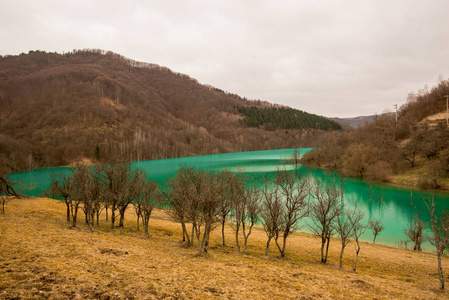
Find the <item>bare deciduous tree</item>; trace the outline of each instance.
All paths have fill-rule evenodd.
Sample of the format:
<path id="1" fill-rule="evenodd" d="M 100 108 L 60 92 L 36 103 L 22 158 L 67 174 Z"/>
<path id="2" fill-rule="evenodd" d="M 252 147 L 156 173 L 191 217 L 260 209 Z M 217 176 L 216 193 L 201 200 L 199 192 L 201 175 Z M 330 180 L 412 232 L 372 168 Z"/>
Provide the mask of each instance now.
<path id="1" fill-rule="evenodd" d="M 358 258 L 359 253 L 361 248 L 360 246 L 359 239 L 362 234 L 366 231 L 367 227 L 367 225 L 363 224 L 362 221 L 363 218 L 365 213 L 359 208 L 357 208 L 357 201 L 354 205 L 354 209 L 349 215 L 348 213 L 348 218 L 350 222 L 353 229 L 353 236 L 356 242 L 356 254 L 353 267 L 353 271 L 355 272 L 356 270 Z"/>
<path id="2" fill-rule="evenodd" d="M 341 240 L 340 264 L 340 268 L 342 268 L 343 264 L 343 256 L 344 250 L 349 243 L 350 241 L 350 237 L 352 236 L 353 232 L 353 228 L 354 228 L 352 223 L 350 220 L 349 216 L 352 212 L 350 210 L 336 217 L 336 222 L 332 225 L 337 233 Z"/>
<path id="3" fill-rule="evenodd" d="M 298 229 L 298 222 L 308 214 L 308 206 L 305 200 L 308 193 L 308 179 L 296 171 L 292 172 L 284 170 L 278 170 L 275 174 L 275 178 L 274 182 L 277 188 L 275 192 L 279 192 L 282 197 L 282 220 L 280 230 L 275 236 L 275 242 L 282 257 L 285 257 L 287 238 Z M 282 233 L 282 247 L 279 243 L 279 233 Z"/>
<path id="4" fill-rule="evenodd" d="M 299 149 L 294 149 L 294 150 L 290 158 L 291 163 L 295 165 L 296 166 L 298 166 L 300 162 L 301 156 Z"/>
<path id="5" fill-rule="evenodd" d="M 66 206 L 66 214 L 67 222 L 70 222 L 71 210 L 71 197 L 70 199 L 72 188 L 72 175 L 65 174 L 61 172 L 57 174 L 52 172 L 50 175 L 50 186 L 45 194 L 53 198 L 57 198 L 62 197 L 64 202 Z"/>
<path id="6" fill-rule="evenodd" d="M 416 213 L 411 219 L 409 223 L 408 228 L 404 229 L 404 232 L 407 236 L 414 244 L 414 249 L 412 250 L 418 251 L 422 251 L 421 246 L 422 242 L 425 240 L 424 235 L 425 230 L 428 225 L 423 220 L 422 222 L 421 217 L 418 210 L 415 208 L 416 209 Z"/>
<path id="7" fill-rule="evenodd" d="M 142 185 L 146 179 L 146 175 L 144 171 L 140 169 L 133 169 L 135 170 L 128 169 L 128 175 L 127 180 L 123 180 L 122 193 L 122 197 L 120 197 L 120 201 L 118 203 L 118 210 L 120 215 L 119 224 L 119 228 L 124 226 L 125 213 L 128 207 L 133 201 L 139 197 L 142 189 Z"/>
<path id="8" fill-rule="evenodd" d="M 190 241 L 190 239 L 186 225 L 188 217 L 188 195 L 186 192 L 188 189 L 188 182 L 187 177 L 188 167 L 182 166 L 177 173 L 175 177 L 169 178 L 168 183 L 168 189 L 163 192 L 166 206 L 167 207 L 166 211 L 171 218 L 176 222 L 181 223 L 183 234 L 183 242 L 187 242 L 188 247 L 194 241 Z"/>
<path id="9" fill-rule="evenodd" d="M 121 209 L 124 214 L 124 210 L 123 208 L 124 204 L 128 202 L 129 198 L 129 182 L 132 177 L 132 172 L 130 164 L 122 162 L 117 162 L 119 163 L 114 163 L 102 165 L 99 171 L 102 175 L 101 177 L 102 181 L 102 185 L 104 188 L 103 194 L 104 200 L 106 204 L 110 208 L 111 212 L 111 228 L 114 229 L 115 227 L 115 222 L 118 216 L 116 213 Z M 123 218 L 122 221 L 123 224 Z"/>
<path id="10" fill-rule="evenodd" d="M 197 234 L 198 238 L 199 254 L 201 255 L 208 251 L 210 234 L 216 227 L 215 225 L 218 221 L 218 209 L 220 201 L 220 193 L 221 191 L 220 186 L 219 179 L 216 173 L 203 172 L 201 177 L 202 179 L 202 189 L 203 193 L 198 196 L 202 196 L 199 207 L 200 207 L 200 213 L 203 224 L 204 222 L 203 230 L 203 234 L 200 238 L 200 233 L 201 227 L 198 227 Z"/>
<path id="11" fill-rule="evenodd" d="M 326 263 L 327 261 L 330 239 L 333 234 L 334 229 L 333 229 L 332 225 L 334 221 L 341 213 L 340 198 L 341 200 L 341 189 L 339 188 L 335 179 L 330 179 L 330 182 L 317 181 L 312 188 L 312 195 L 314 199 L 310 206 L 310 217 L 313 223 L 310 227 L 313 233 L 321 238 L 321 262 Z"/>
<path id="12" fill-rule="evenodd" d="M 181 174 L 186 177 L 184 179 L 187 183 L 183 192 L 186 196 L 185 200 L 187 204 L 187 220 L 192 224 L 191 233 L 191 244 L 193 244 L 195 237 L 198 241 L 200 248 L 201 227 L 202 229 L 204 218 L 203 220 L 202 206 L 207 197 L 207 188 L 204 184 L 205 176 L 204 172 L 197 171 L 193 168 L 187 168 L 185 173 Z M 200 251 L 201 253 L 203 248 L 202 247 Z"/>
<path id="13" fill-rule="evenodd" d="M 245 213 L 241 215 L 242 232 L 244 239 L 243 253 L 246 253 L 248 243 L 248 239 L 251 234 L 253 227 L 259 219 L 258 214 L 259 216 L 260 210 L 260 193 L 258 189 L 253 185 L 245 187 L 243 195 L 243 200 L 245 208 Z"/>
<path id="14" fill-rule="evenodd" d="M 70 211 L 71 212 L 72 226 L 76 228 L 78 209 L 82 203 L 86 203 L 89 196 L 88 192 L 89 188 L 89 176 L 88 174 L 90 170 L 85 166 L 81 165 L 77 165 L 74 169 L 72 175 L 72 184 L 73 184 L 71 192 Z"/>
<path id="15" fill-rule="evenodd" d="M 222 245 L 225 246 L 225 232 L 224 232 L 226 220 L 231 211 L 232 205 L 232 200 L 234 197 L 234 188 L 237 180 L 236 175 L 232 173 L 228 170 L 224 170 L 219 172 L 218 177 L 219 175 L 219 180 L 218 185 L 219 183 L 221 189 L 219 205 L 218 210 L 222 231 Z"/>
<path id="16" fill-rule="evenodd" d="M 232 186 L 233 191 L 232 198 L 231 197 L 232 205 L 231 215 L 233 218 L 233 223 L 232 227 L 235 232 L 235 236 L 236 244 L 238 252 L 240 252 L 241 248 L 239 240 L 241 225 L 242 227 L 242 222 L 245 218 L 246 212 L 246 208 L 245 204 L 243 200 L 244 198 L 243 196 L 245 192 L 245 183 L 243 178 L 237 178 L 237 176 L 233 182 L 233 188 Z"/>
<path id="17" fill-rule="evenodd" d="M 239 241 L 240 231 L 241 228 L 244 241 L 243 252 L 245 253 L 247 248 L 248 240 L 254 226 L 258 220 L 258 216 L 260 209 L 260 204 L 259 206 L 260 198 L 259 191 L 254 183 L 248 184 L 245 183 L 245 178 L 236 177 L 233 184 L 234 193 L 232 197 L 232 215 L 234 219 L 233 227 L 235 231 L 236 244 L 239 252 L 242 250 Z"/>
<path id="18" fill-rule="evenodd" d="M 99 223 L 99 217 L 101 212 L 104 208 L 104 188 L 102 185 L 102 177 L 101 168 L 94 167 L 90 169 L 90 175 L 89 194 L 90 216 L 89 218 L 91 230 L 93 231 L 94 227 L 95 215 L 96 217 L 96 222 L 98 227 Z"/>
<path id="19" fill-rule="evenodd" d="M 279 193 L 271 189 L 266 186 L 263 192 L 263 199 L 261 207 L 261 218 L 264 229 L 267 235 L 267 241 L 266 245 L 265 256 L 267 256 L 269 252 L 269 248 L 271 240 L 276 236 L 279 236 L 280 229 L 284 227 L 283 222 L 283 205 L 282 200 Z"/>
<path id="20" fill-rule="evenodd" d="M 445 210 L 440 217 L 435 211 L 435 203 L 434 194 L 428 199 L 423 199 L 428 209 L 430 215 L 430 219 L 431 227 L 433 233 L 433 237 L 430 242 L 435 246 L 437 254 L 438 264 L 438 271 L 440 284 L 440 288 L 444 290 L 444 279 L 442 267 L 441 258 L 445 250 L 449 243 L 449 213 Z"/>
<path id="21" fill-rule="evenodd" d="M 161 199 L 161 194 L 160 194 L 158 185 L 155 181 L 147 180 L 142 184 L 142 189 L 140 195 L 136 198 L 136 202 L 140 208 L 140 214 L 142 218 L 143 225 L 146 237 L 149 237 L 149 220 L 152 213 L 155 207 L 157 206 Z"/>
<path id="22" fill-rule="evenodd" d="M 5 212 L 5 205 L 11 201 L 15 196 L 12 196 L 16 194 L 13 188 L 12 189 L 12 185 L 13 184 L 8 181 L 7 177 L 0 177 L 0 197 L 1 211 L 0 211 L 3 215 Z M 15 197 L 18 198 L 20 197 Z"/>
<path id="23" fill-rule="evenodd" d="M 373 219 L 375 220 L 371 220 L 368 224 L 368 228 L 370 228 L 372 232 L 374 237 L 373 239 L 373 243 L 374 245 L 377 236 L 378 234 L 379 236 L 380 232 L 384 230 L 384 227 L 380 220 L 381 219 Z"/>
<path id="24" fill-rule="evenodd" d="M 218 221 L 220 199 L 222 190 L 219 177 L 216 173 L 196 170 L 193 168 L 183 166 L 178 172 L 176 176 L 169 180 L 170 189 L 165 194 L 166 198 L 166 202 L 170 207 L 167 212 L 174 220 L 181 222 L 183 230 L 183 239 L 187 238 L 188 245 L 192 245 L 195 238 L 197 239 L 198 243 L 199 254 L 201 255 L 208 251 L 210 232 L 215 229 L 215 225 Z M 187 221 L 192 224 L 191 238 L 189 238 L 186 228 Z"/>
<path id="25" fill-rule="evenodd" d="M 6 160 L 2 154 L 0 157 L 0 195 L 1 213 L 4 214 L 5 212 L 5 205 L 14 198 L 20 198 L 20 196 L 13 186 L 13 182 L 11 182 L 8 178 L 7 170 L 5 160 L 6 162 Z"/>

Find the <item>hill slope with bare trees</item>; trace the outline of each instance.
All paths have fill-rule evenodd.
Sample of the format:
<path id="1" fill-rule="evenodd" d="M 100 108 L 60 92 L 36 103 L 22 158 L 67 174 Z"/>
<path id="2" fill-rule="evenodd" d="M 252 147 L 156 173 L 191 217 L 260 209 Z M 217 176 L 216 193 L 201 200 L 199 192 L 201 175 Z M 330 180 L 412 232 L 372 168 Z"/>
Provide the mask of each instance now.
<path id="1" fill-rule="evenodd" d="M 313 141 L 324 131 L 315 129 L 325 127 L 314 123 L 316 128 L 282 128 L 249 127 L 242 122 L 243 114 L 239 113 L 238 108 L 253 106 L 262 107 L 274 107 L 267 102 L 247 100 L 213 87 L 200 84 L 188 76 L 154 64 L 137 62 L 114 53 L 100 50 L 81 50 L 63 54 L 31 51 L 27 54 L 0 57 L 0 156 L 7 160 L 11 171 L 28 170 L 39 167 L 67 165 L 80 160 L 103 162 L 119 157 L 125 157 L 129 160 L 142 160 L 240 151 L 313 146 Z M 319 116 L 306 114 L 314 118 Z"/>
<path id="2" fill-rule="evenodd" d="M 302 163 L 340 171 L 345 175 L 395 183 L 403 185 L 411 185 L 427 189 L 449 189 L 449 132 L 447 120 L 447 101 L 446 97 L 449 93 L 449 80 L 441 80 L 438 84 L 430 89 L 426 88 L 421 90 L 416 94 L 412 93 L 408 94 L 408 101 L 398 111 L 398 117 L 397 122 L 394 114 L 385 114 L 379 117 L 375 121 L 360 127 L 351 132 L 325 135 L 317 142 L 318 148 L 310 152 L 303 158 Z"/>

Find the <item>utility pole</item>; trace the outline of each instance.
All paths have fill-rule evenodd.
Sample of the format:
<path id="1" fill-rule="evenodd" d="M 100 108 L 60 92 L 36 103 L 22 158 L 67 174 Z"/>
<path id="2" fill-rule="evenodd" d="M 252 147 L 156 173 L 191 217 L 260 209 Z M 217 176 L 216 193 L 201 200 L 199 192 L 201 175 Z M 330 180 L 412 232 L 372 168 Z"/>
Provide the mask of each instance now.
<path id="1" fill-rule="evenodd" d="M 443 99 L 445 97 L 447 101 L 447 102 L 446 105 L 447 103 L 446 117 L 447 127 L 449 127 L 449 117 L 448 119 L 449 115 L 449 95 L 445 95 L 444 97 L 443 95 Z"/>
<path id="2" fill-rule="evenodd" d="M 396 104 L 394 105 L 393 105 L 395 109 L 396 114 L 395 112 L 396 118 L 396 123 L 395 123 L 397 126 L 398 121 L 397 106 L 397 104 Z"/>

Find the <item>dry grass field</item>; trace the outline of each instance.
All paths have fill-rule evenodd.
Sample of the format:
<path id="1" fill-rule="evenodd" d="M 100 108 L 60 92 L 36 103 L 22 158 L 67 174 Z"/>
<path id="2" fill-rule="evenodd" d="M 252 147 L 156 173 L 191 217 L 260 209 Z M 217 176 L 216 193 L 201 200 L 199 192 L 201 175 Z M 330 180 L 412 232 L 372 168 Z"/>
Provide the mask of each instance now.
<path id="1" fill-rule="evenodd" d="M 11 201 L 6 207 L 6 214 L 0 216 L 0 299 L 247 299 L 437 299 L 449 299 L 449 292 L 438 289 L 437 259 L 434 253 L 416 253 L 410 250 L 362 242 L 357 272 L 351 271 L 355 249 L 354 243 L 349 244 L 345 252 L 344 268 L 339 269 L 339 242 L 336 238 L 331 244 L 329 264 L 321 264 L 319 252 L 320 241 L 309 234 L 295 233 L 288 242 L 287 259 L 281 259 L 273 245 L 268 257 L 264 256 L 265 233 L 258 227 L 249 238 L 249 249 L 247 254 L 237 253 L 231 227 L 227 228 L 227 247 L 221 246 L 220 230 L 215 230 L 211 238 L 211 248 L 207 256 L 198 257 L 196 247 L 184 248 L 181 241 L 180 225 L 169 221 L 161 210 L 156 212 L 150 222 L 151 238 L 145 238 L 143 231 L 136 231 L 135 217 L 132 208 L 128 212 L 124 228 L 109 229 L 109 223 L 103 221 L 93 233 L 82 223 L 83 216 L 81 212 L 78 228 L 72 229 L 65 220 L 65 205 L 52 199 L 38 198 Z M 449 285 L 449 259 L 446 255 L 443 260 L 445 279 Z"/>

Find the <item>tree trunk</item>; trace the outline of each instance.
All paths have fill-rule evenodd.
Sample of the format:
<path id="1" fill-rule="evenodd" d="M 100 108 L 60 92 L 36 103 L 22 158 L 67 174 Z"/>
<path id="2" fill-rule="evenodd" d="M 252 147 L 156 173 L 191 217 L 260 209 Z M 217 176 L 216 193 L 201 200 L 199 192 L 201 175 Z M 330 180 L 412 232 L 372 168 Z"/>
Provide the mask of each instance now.
<path id="1" fill-rule="evenodd" d="M 208 251 L 209 243 L 209 239 L 211 228 L 211 224 L 206 224 L 205 226 L 205 230 L 203 240 L 203 253 L 207 253 Z"/>
<path id="2" fill-rule="evenodd" d="M 419 238 L 416 238 L 414 242 L 415 242 L 414 245 L 414 249 L 412 250 L 417 251 L 422 251 L 421 246 L 421 242 L 420 244 Z"/>
<path id="3" fill-rule="evenodd" d="M 249 237 L 251 233 L 251 228 L 246 236 L 244 233 L 244 244 L 243 253 L 246 253 L 247 247 L 247 242 Z"/>
<path id="4" fill-rule="evenodd" d="M 182 222 L 181 222 L 183 234 L 183 237 L 182 241 L 185 242 L 186 240 L 186 233 L 185 224 Z M 188 238 L 188 235 L 187 236 Z"/>
<path id="5" fill-rule="evenodd" d="M 67 222 L 70 222 L 70 217 L 71 213 L 70 209 L 70 205 L 67 201 L 66 203 L 67 211 Z"/>
<path id="6" fill-rule="evenodd" d="M 247 245 L 247 240 L 251 232 L 251 228 L 249 231 L 248 236 L 246 233 L 246 228 L 245 223 L 242 223 L 242 231 L 244 239 L 243 253 L 246 253 Z"/>
<path id="7" fill-rule="evenodd" d="M 281 255 L 284 259 L 285 256 L 286 250 L 286 241 L 288 236 L 285 236 L 284 234 L 283 241 L 283 245 Z"/>
<path id="8" fill-rule="evenodd" d="M 343 264 L 342 262 L 344 250 L 345 247 L 343 243 L 342 242 L 342 246 L 340 256 L 340 268 L 342 268 Z"/>
<path id="9" fill-rule="evenodd" d="M 149 237 L 149 216 L 143 215 L 145 216 L 142 216 L 143 225 L 146 237 Z"/>
<path id="10" fill-rule="evenodd" d="M 199 254 L 202 255 L 203 253 L 204 246 L 203 244 L 205 237 L 204 238 L 205 232 L 203 234 L 203 238 L 201 238 L 201 229 L 199 226 L 196 230 L 196 234 L 198 245 Z"/>
<path id="11" fill-rule="evenodd" d="M 268 256 L 269 251 L 269 247 L 272 237 L 270 236 L 269 235 L 268 240 L 266 245 L 265 256 Z"/>
<path id="12" fill-rule="evenodd" d="M 225 236 L 224 232 L 225 222 L 225 217 L 223 217 L 222 220 L 222 245 L 225 246 Z"/>
<path id="13" fill-rule="evenodd" d="M 196 237 L 198 238 L 198 245 L 199 255 L 202 256 L 203 254 L 203 248 L 204 250 L 203 246 L 204 236 L 202 241 L 200 237 Z"/>
<path id="14" fill-rule="evenodd" d="M 106 219 L 104 220 L 108 221 L 108 205 L 106 205 L 105 208 L 106 215 Z"/>
<path id="15" fill-rule="evenodd" d="M 188 234 L 187 231 L 186 227 L 185 222 L 181 222 L 183 231 L 183 240 L 185 243 L 185 238 L 187 238 L 187 244 L 189 247 L 190 243 L 190 239 Z"/>
<path id="16" fill-rule="evenodd" d="M 196 223 L 194 221 L 192 224 L 191 238 L 190 242 L 191 240 L 191 244 L 188 245 L 191 245 L 193 246 L 194 242 L 195 234 Z"/>
<path id="17" fill-rule="evenodd" d="M 78 206 L 79 205 L 75 205 L 75 207 L 72 207 L 71 211 L 72 213 L 72 227 L 76 227 L 77 216 Z"/>
<path id="18" fill-rule="evenodd" d="M 324 250 L 326 242 L 326 238 L 322 238 L 321 251 L 321 261 L 322 263 L 326 263 L 326 261 L 324 255 Z"/>
<path id="19" fill-rule="evenodd" d="M 276 236 L 275 239 L 275 243 L 281 255 L 282 258 L 283 256 L 283 254 L 282 249 L 279 244 L 278 241 L 278 236 Z"/>
<path id="20" fill-rule="evenodd" d="M 95 217 L 95 210 L 92 209 L 90 214 L 89 223 L 91 231 L 94 231 Z"/>
<path id="21" fill-rule="evenodd" d="M 120 214 L 119 227 L 124 227 L 124 223 L 125 213 L 126 207 L 125 209 L 121 209 L 119 210 Z"/>
<path id="22" fill-rule="evenodd" d="M 140 214 L 137 214 L 137 231 L 139 231 L 139 222 Z"/>
<path id="23" fill-rule="evenodd" d="M 440 288 L 443 289 L 444 289 L 444 279 L 443 275 L 441 259 L 442 251 L 438 250 L 437 252 L 438 264 L 438 271 L 440 284 Z"/>
<path id="24" fill-rule="evenodd" d="M 326 247 L 325 259 L 324 263 L 327 263 L 328 254 L 330 241 L 330 237 L 328 237 L 327 236 L 326 241 L 327 242 Z"/>
<path id="25" fill-rule="evenodd" d="M 206 237 L 205 243 L 204 246 L 206 250 L 207 253 L 207 251 L 209 246 L 209 242 L 210 234 L 208 233 Z"/>
<path id="26" fill-rule="evenodd" d="M 356 255 L 353 268 L 354 273 L 356 271 L 356 267 L 359 253 L 360 251 L 360 247 L 358 239 L 356 239 L 357 247 Z"/>
<path id="27" fill-rule="evenodd" d="M 236 231 L 235 233 L 236 243 L 238 251 L 239 253 L 240 251 L 239 236 L 239 227 L 241 226 L 237 225 L 236 226 Z"/>
<path id="28" fill-rule="evenodd" d="M 115 214 L 115 209 L 111 208 L 111 229 L 114 229 L 115 225 L 115 217 L 116 219 Z"/>
<path id="29" fill-rule="evenodd" d="M 376 236 L 377 235 L 374 235 L 373 244 L 375 244 Z"/>

